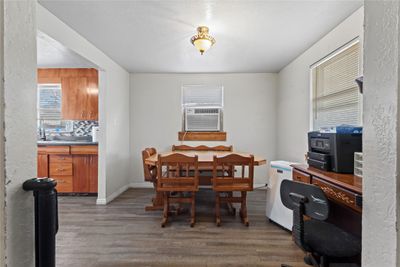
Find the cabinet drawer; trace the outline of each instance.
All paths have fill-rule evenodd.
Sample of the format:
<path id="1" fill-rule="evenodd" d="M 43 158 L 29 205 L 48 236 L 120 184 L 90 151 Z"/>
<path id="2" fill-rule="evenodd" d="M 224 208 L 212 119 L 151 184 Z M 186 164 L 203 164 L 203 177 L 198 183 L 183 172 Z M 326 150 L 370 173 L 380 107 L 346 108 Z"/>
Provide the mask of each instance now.
<path id="1" fill-rule="evenodd" d="M 52 178 L 56 180 L 57 182 L 57 184 L 56 188 L 58 192 L 63 193 L 68 193 L 73 192 L 73 177 L 71 176 L 53 176 Z"/>
<path id="2" fill-rule="evenodd" d="M 39 146 L 38 149 L 38 154 L 69 154 L 70 152 L 70 147 L 68 146 Z"/>
<path id="3" fill-rule="evenodd" d="M 356 211 L 361 212 L 361 207 L 356 204 L 357 203 L 356 199 L 361 196 L 353 192 L 337 187 L 337 186 L 318 178 L 314 177 L 312 179 L 312 183 L 320 187 L 324 192 L 328 198 L 336 202 L 338 202 L 347 206 Z"/>
<path id="4" fill-rule="evenodd" d="M 50 164 L 50 177 L 57 176 L 72 176 L 73 174 L 73 167 L 72 163 L 52 163 L 54 164 Z"/>
<path id="5" fill-rule="evenodd" d="M 97 155 L 98 153 L 98 146 L 96 145 L 91 145 L 87 146 L 84 145 L 80 146 L 71 146 L 71 154 L 93 154 Z"/>
<path id="6" fill-rule="evenodd" d="M 50 155 L 50 163 L 72 163 L 72 156 L 70 155 Z"/>
<path id="7" fill-rule="evenodd" d="M 306 183 L 311 183 L 311 176 L 308 174 L 302 172 L 295 169 L 293 169 L 293 180 L 296 181 Z"/>

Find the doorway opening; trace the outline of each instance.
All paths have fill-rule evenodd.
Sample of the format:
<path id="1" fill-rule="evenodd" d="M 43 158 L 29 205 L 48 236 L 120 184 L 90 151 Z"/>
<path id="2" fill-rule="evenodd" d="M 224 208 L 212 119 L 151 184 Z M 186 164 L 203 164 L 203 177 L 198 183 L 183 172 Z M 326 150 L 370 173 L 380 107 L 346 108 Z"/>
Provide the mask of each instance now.
<path id="1" fill-rule="evenodd" d="M 38 177 L 51 177 L 57 181 L 57 191 L 61 194 L 69 197 L 84 196 L 96 196 L 99 200 L 105 193 L 105 178 L 102 171 L 103 159 L 101 154 L 103 150 L 98 147 L 102 145 L 100 130 L 99 91 L 101 87 L 99 76 L 105 74 L 96 65 L 44 33 L 38 31 L 37 38 L 37 113 Z"/>

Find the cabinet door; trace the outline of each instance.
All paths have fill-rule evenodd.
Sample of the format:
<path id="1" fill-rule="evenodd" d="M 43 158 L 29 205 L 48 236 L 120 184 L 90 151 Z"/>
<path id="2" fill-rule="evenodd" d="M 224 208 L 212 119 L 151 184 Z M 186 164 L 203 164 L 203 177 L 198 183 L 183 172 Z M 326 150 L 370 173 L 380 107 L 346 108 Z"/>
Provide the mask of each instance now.
<path id="1" fill-rule="evenodd" d="M 44 177 L 48 177 L 50 175 L 48 174 L 49 164 L 48 155 L 46 154 L 38 154 L 37 163 L 37 176 L 40 178 Z"/>
<path id="2" fill-rule="evenodd" d="M 74 174 L 73 181 L 73 191 L 77 193 L 97 193 L 98 183 L 98 155 L 73 155 Z"/>
<path id="3" fill-rule="evenodd" d="M 98 79 L 97 75 L 92 77 L 88 77 L 88 82 L 87 89 L 86 91 L 88 95 L 87 96 L 88 101 L 87 102 L 87 113 L 86 111 L 87 116 L 86 120 L 98 120 Z"/>
<path id="4" fill-rule="evenodd" d="M 89 156 L 85 155 L 73 155 L 74 176 L 73 179 L 73 191 L 79 193 L 89 192 L 89 188 L 90 186 L 89 182 L 90 172 L 90 163 Z"/>
<path id="5" fill-rule="evenodd" d="M 97 193 L 98 191 L 98 156 L 96 155 L 88 155 L 90 163 L 89 168 L 89 192 L 92 193 Z"/>
<path id="6" fill-rule="evenodd" d="M 69 77 L 67 78 L 62 78 L 62 118 L 65 120 L 84 120 L 87 118 L 88 114 L 87 108 L 88 104 L 88 94 L 87 92 L 88 78 L 84 77 Z"/>

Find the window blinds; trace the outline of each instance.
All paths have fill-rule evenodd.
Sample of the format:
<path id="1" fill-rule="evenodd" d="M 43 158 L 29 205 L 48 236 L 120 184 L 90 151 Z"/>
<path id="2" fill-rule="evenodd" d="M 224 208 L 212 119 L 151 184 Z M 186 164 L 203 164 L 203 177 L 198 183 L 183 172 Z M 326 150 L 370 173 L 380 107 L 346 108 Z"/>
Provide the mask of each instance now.
<path id="1" fill-rule="evenodd" d="M 38 111 L 39 119 L 46 120 L 61 120 L 61 84 L 38 84 Z"/>
<path id="2" fill-rule="evenodd" d="M 223 107 L 223 86 L 197 85 L 186 85 L 182 87 L 182 106 L 185 107 L 205 106 L 214 107 Z"/>
<path id="3" fill-rule="evenodd" d="M 359 76 L 360 54 L 360 44 L 357 42 L 326 61 L 318 65 L 312 69 L 313 95 L 312 101 L 313 107 L 313 127 L 316 131 L 322 127 L 338 126 L 342 124 L 355 125 L 361 125 L 361 97 L 355 79 Z"/>

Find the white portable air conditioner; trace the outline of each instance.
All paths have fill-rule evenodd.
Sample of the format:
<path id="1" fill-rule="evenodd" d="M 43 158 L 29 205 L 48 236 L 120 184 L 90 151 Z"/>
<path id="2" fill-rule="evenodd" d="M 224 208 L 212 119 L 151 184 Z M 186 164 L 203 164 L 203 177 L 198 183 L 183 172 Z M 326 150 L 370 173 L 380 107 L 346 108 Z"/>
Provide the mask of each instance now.
<path id="1" fill-rule="evenodd" d="M 221 127 L 220 128 L 221 122 L 221 108 L 194 107 L 196 108 L 185 108 L 185 131 L 220 131 Z"/>

